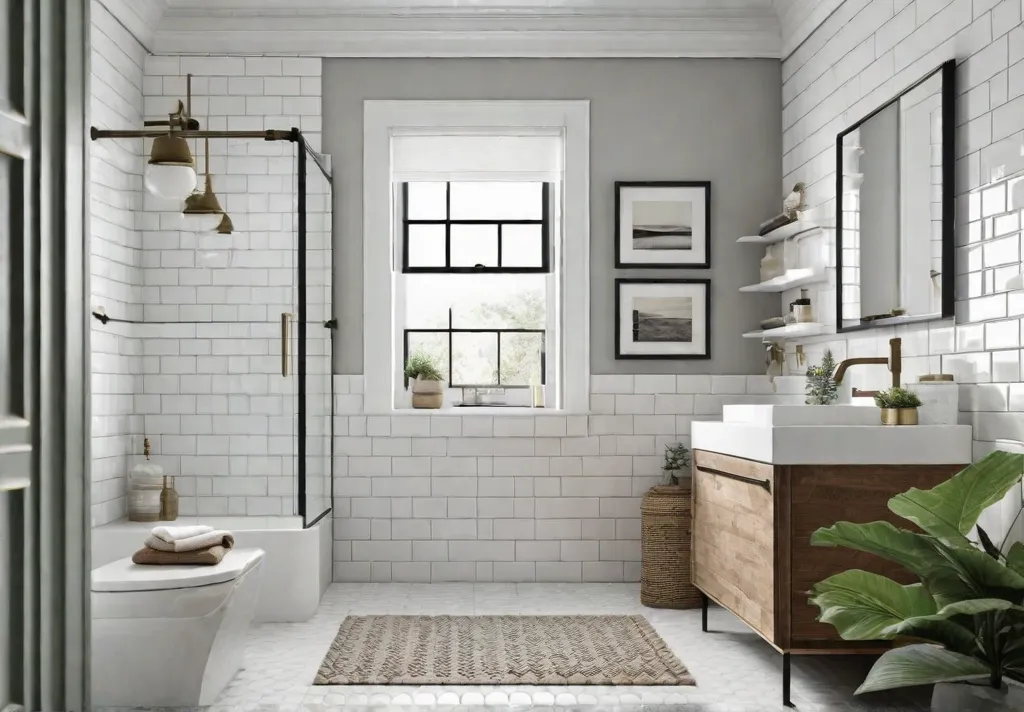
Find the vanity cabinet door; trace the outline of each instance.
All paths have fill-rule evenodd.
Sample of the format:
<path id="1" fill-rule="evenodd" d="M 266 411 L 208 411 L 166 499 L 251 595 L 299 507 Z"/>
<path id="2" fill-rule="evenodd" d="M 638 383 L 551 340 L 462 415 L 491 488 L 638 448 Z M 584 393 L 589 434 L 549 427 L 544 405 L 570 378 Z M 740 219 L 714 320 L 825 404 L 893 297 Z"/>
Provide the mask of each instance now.
<path id="1" fill-rule="evenodd" d="M 775 540 L 774 503 L 775 480 L 773 466 L 705 451 L 696 451 L 694 455 L 693 483 L 692 575 L 696 586 L 742 619 L 770 642 L 775 642 Z"/>

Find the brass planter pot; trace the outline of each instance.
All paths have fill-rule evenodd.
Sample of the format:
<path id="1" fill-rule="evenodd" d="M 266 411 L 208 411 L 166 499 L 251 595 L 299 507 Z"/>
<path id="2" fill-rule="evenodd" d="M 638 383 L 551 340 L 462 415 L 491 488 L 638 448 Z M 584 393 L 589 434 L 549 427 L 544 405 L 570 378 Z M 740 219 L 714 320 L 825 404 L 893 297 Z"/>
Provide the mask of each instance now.
<path id="1" fill-rule="evenodd" d="M 918 408 L 903 408 L 899 409 L 893 408 L 880 408 L 880 417 L 882 425 L 918 425 Z"/>
<path id="2" fill-rule="evenodd" d="M 897 410 L 898 420 L 898 425 L 918 425 L 918 408 L 902 408 Z"/>

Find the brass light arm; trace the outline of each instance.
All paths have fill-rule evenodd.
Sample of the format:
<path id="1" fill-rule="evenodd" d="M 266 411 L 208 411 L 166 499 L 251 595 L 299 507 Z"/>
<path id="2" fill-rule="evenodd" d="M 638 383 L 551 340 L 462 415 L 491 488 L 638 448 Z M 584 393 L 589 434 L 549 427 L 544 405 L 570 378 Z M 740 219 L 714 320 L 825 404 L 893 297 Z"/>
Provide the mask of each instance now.
<path id="1" fill-rule="evenodd" d="M 204 130 L 184 130 L 174 132 L 175 137 L 186 138 L 234 138 L 263 139 L 267 141 L 294 140 L 294 130 L 238 131 L 221 130 L 217 131 Z M 116 138 L 155 138 L 167 135 L 167 131 L 157 129 L 145 130 L 109 130 L 92 127 L 90 134 L 92 140 Z"/>
<path id="2" fill-rule="evenodd" d="M 147 120 L 143 122 L 143 126 L 158 126 L 169 127 L 173 125 L 181 125 L 177 123 L 172 124 L 171 120 Z M 190 117 L 183 120 L 186 130 L 192 131 L 196 131 L 200 130 L 200 123 L 195 119 Z"/>

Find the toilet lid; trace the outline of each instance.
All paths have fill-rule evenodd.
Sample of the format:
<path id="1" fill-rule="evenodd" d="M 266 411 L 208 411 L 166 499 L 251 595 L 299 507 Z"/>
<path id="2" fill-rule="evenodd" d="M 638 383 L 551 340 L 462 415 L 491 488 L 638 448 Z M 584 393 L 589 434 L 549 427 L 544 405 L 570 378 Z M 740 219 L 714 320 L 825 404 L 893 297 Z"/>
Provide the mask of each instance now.
<path id="1" fill-rule="evenodd" d="M 218 565 L 180 565 L 166 566 L 133 564 L 130 557 L 113 562 L 92 571 L 92 592 L 128 592 L 183 589 L 233 581 L 259 564 L 265 553 L 260 549 L 236 549 L 228 552 Z"/>

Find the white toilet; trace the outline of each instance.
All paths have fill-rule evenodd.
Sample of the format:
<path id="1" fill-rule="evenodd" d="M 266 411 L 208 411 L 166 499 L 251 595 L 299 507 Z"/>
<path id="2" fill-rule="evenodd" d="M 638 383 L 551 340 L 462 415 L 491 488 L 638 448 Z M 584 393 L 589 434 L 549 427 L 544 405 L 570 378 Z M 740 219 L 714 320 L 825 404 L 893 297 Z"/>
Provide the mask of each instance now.
<path id="1" fill-rule="evenodd" d="M 92 698 L 95 707 L 190 707 L 211 705 L 242 665 L 246 635 L 256 609 L 264 552 L 259 549 L 230 550 L 216 566 L 143 566 L 133 564 L 129 558 L 119 560 L 92 571 Z"/>

